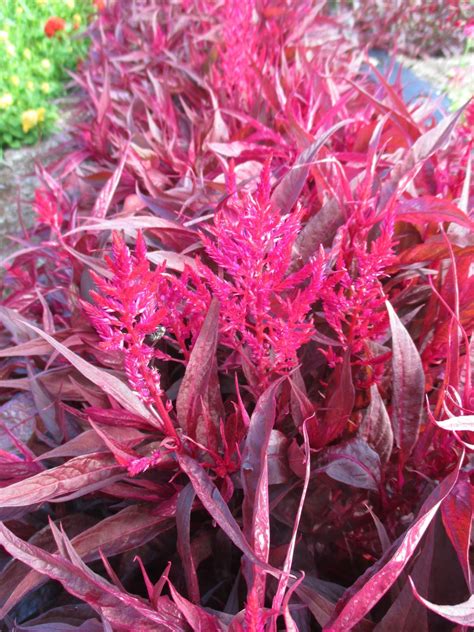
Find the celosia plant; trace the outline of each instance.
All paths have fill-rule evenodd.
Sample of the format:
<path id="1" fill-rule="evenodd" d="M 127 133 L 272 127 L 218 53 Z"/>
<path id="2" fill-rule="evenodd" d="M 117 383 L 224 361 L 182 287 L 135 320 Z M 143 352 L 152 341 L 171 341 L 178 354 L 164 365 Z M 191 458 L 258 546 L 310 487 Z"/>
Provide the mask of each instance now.
<path id="1" fill-rule="evenodd" d="M 225 631 L 467 630 L 473 626 L 471 563 L 474 390 L 472 386 L 473 278 L 472 104 L 434 124 L 436 105 L 426 98 L 405 104 L 399 80 L 391 84 L 360 50 L 356 32 L 345 35 L 347 13 L 334 3 L 268 0 L 233 2 L 135 0 L 105 3 L 90 30 L 91 51 L 74 78 L 82 93 L 70 153 L 48 172 L 38 166 L 41 185 L 35 196 L 36 226 L 21 234 L 19 250 L 5 259 L 1 308 L 0 503 L 0 616 L 4 630 L 196 630 Z M 414 40 L 402 17 L 390 14 L 391 25 Z M 449 45 L 452 33 L 448 23 L 438 35 Z M 351 17 L 367 37 L 356 7 Z M 381 3 L 363 3 L 376 13 Z"/>

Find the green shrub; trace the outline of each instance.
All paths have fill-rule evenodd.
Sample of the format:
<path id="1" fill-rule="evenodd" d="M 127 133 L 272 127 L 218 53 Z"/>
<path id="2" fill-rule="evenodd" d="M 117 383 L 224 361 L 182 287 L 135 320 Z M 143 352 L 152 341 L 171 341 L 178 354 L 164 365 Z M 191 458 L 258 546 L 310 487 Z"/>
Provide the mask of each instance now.
<path id="1" fill-rule="evenodd" d="M 63 94 L 68 69 L 73 68 L 87 50 L 87 40 L 82 34 L 94 7 L 92 0 L 3 0 L 0 4 L 0 58 L 4 60 L 0 65 L 0 148 L 15 147 L 36 142 L 40 137 L 52 130 L 58 111 L 51 100 Z"/>

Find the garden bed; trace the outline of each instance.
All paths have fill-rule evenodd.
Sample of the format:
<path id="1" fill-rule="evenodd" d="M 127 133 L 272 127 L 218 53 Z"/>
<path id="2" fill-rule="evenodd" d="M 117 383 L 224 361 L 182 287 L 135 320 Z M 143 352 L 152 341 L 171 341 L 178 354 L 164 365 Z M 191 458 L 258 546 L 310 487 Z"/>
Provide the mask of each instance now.
<path id="1" fill-rule="evenodd" d="M 39 168 L 33 222 L 6 264 L 0 310 L 0 617 L 5 629 L 277 631 L 447 630 L 458 632 L 473 625 L 470 569 L 474 392 L 472 384 L 474 182 L 471 177 L 474 101 L 446 117 L 429 95 L 408 104 L 401 78 L 386 76 L 367 52 L 384 43 L 371 31 L 373 15 L 416 50 L 442 17 L 467 20 L 461 3 L 433 3 L 439 19 L 407 0 L 408 22 L 396 8 L 380 15 L 380 2 L 107 2 L 90 30 L 91 48 L 74 81 L 81 92 L 65 152 L 48 169 Z M 431 31 L 434 48 L 456 46 L 459 27 L 446 21 L 446 35 Z"/>

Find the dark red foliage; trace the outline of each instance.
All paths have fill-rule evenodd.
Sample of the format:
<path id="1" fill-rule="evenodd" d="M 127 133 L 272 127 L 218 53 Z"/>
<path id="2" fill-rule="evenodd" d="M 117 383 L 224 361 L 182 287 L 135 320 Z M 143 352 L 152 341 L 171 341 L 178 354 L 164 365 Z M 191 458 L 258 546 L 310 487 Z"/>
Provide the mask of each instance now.
<path id="1" fill-rule="evenodd" d="M 406 104 L 398 80 L 393 85 L 373 66 L 364 46 L 384 46 L 395 32 L 400 49 L 449 48 L 470 15 L 462 2 L 432 2 L 428 12 L 417 2 L 365 2 L 343 3 L 271 0 L 182 0 L 106 2 L 89 30 L 91 50 L 74 79 L 82 92 L 66 158 L 38 171 L 42 183 L 34 195 L 35 227 L 18 236 L 19 250 L 4 259 L 0 313 L 0 617 L 6 630 L 195 630 L 224 631 L 466 630 L 473 625 L 470 554 L 473 507 L 474 393 L 472 382 L 474 181 L 472 177 L 473 103 L 435 123 L 437 104 L 425 98 Z"/>

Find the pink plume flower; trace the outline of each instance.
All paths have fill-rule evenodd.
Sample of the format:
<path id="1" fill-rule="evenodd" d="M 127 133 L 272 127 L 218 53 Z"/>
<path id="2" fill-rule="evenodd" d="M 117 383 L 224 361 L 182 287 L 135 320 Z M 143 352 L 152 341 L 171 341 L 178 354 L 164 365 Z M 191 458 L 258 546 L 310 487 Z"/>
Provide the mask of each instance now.
<path id="1" fill-rule="evenodd" d="M 290 214 L 284 215 L 272 204 L 269 165 L 268 161 L 255 194 L 245 192 L 231 196 L 223 209 L 216 214 L 214 224 L 210 229 L 212 237 L 202 236 L 207 253 L 223 272 L 215 275 L 208 267 L 200 266 L 213 295 L 221 302 L 221 332 L 228 346 L 241 352 L 253 367 L 258 390 L 263 389 L 272 373 L 281 373 L 292 369 L 298 363 L 297 350 L 311 338 L 314 330 L 310 314 L 312 305 L 318 298 L 322 283 L 324 258 L 322 254 L 294 273 L 289 273 L 293 247 L 301 226 L 303 211 L 299 206 Z"/>
<path id="2" fill-rule="evenodd" d="M 166 434 L 174 436 L 175 432 L 169 416 L 160 382 L 160 375 L 153 364 L 157 356 L 154 347 L 147 344 L 146 337 L 154 334 L 164 319 L 166 311 L 160 299 L 160 289 L 163 284 L 163 267 L 152 271 L 146 256 L 146 246 L 143 236 L 139 232 L 133 256 L 122 237 L 115 233 L 113 237 L 112 258 L 106 257 L 109 268 L 114 272 L 111 280 L 104 279 L 91 272 L 98 289 L 90 293 L 96 305 L 83 301 L 82 304 L 92 323 L 102 339 L 101 347 L 108 350 L 121 350 L 124 355 L 124 368 L 130 385 L 148 405 L 156 408 L 164 425 Z"/>

